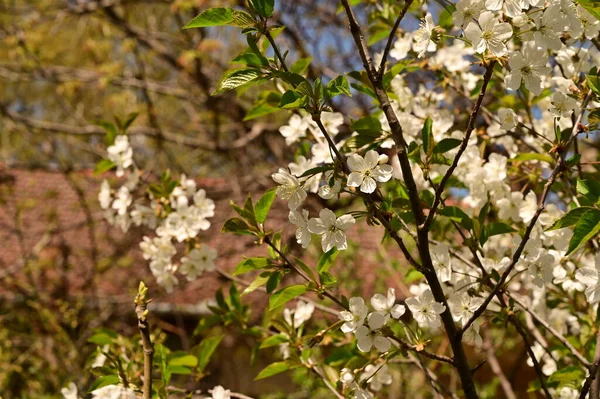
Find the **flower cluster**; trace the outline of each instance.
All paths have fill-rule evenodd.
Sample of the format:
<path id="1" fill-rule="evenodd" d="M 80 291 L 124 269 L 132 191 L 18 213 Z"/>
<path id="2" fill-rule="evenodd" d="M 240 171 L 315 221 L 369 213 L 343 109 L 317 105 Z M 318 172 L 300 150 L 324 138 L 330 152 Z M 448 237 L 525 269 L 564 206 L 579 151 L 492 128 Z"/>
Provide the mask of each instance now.
<path id="1" fill-rule="evenodd" d="M 133 196 L 140 186 L 139 172 L 132 159 L 133 153 L 125 135 L 118 135 L 115 140 L 115 144 L 108 147 L 109 159 L 117 165 L 117 176 L 126 176 L 126 181 L 119 188 L 113 189 L 107 180 L 103 180 L 98 197 L 100 205 L 105 211 L 105 217 L 109 222 L 118 226 L 125 232 L 133 225 L 146 227 L 156 232 L 154 237 L 144 236 L 140 246 L 144 259 L 148 260 L 151 271 L 158 283 L 170 293 L 178 282 L 176 272 L 184 276 L 190 281 L 194 280 L 204 272 L 215 270 L 216 250 L 199 241 L 199 234 L 212 226 L 208 219 L 214 215 L 215 205 L 213 200 L 208 198 L 204 189 L 198 189 L 196 182 L 182 174 L 179 182 L 166 177 L 163 188 L 168 186 L 168 192 L 150 190 L 148 194 L 134 200 Z M 178 252 L 177 243 L 186 243 L 186 253 L 178 264 L 174 259 Z"/>

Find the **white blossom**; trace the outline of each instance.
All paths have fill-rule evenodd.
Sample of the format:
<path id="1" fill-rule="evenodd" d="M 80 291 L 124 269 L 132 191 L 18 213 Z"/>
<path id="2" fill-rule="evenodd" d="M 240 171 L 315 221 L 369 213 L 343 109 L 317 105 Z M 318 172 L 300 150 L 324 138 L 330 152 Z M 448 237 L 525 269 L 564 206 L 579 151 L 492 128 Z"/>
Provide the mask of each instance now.
<path id="1" fill-rule="evenodd" d="M 212 399 L 230 399 L 231 397 L 230 390 L 227 390 L 223 388 L 223 387 L 219 385 L 214 387 L 211 392 L 212 394 Z"/>
<path id="2" fill-rule="evenodd" d="M 93 399 L 138 399 L 139 397 L 134 391 L 128 388 L 118 385 L 107 385 L 91 392 Z"/>
<path id="3" fill-rule="evenodd" d="M 289 145 L 297 141 L 301 138 L 306 136 L 306 132 L 308 128 L 309 124 L 308 120 L 299 115 L 295 114 L 289 118 L 288 125 L 280 126 L 279 131 L 285 139 L 286 144 Z"/>
<path id="4" fill-rule="evenodd" d="M 418 54 L 419 59 L 428 51 L 435 51 L 437 47 L 433 39 L 433 34 L 436 27 L 431 14 L 427 13 L 424 19 L 421 20 L 420 26 L 414 35 L 414 41 L 413 48 Z"/>
<path id="5" fill-rule="evenodd" d="M 345 321 L 341 328 L 342 332 L 346 333 L 355 331 L 359 326 L 363 324 L 368 312 L 368 308 L 367 308 L 363 299 L 359 297 L 354 297 L 349 300 L 349 310 L 345 310 L 340 312 L 339 318 Z"/>
<path id="6" fill-rule="evenodd" d="M 308 222 L 308 230 L 312 233 L 321 235 L 322 247 L 323 251 L 327 252 L 335 247 L 339 250 L 343 250 L 347 249 L 347 239 L 345 231 L 355 223 L 355 219 L 350 215 L 344 215 L 337 218 L 333 211 L 325 208 L 320 211 L 318 218 L 311 218 Z"/>
<path id="7" fill-rule="evenodd" d="M 595 267 L 587 266 L 580 269 L 576 272 L 575 276 L 577 280 L 581 283 L 586 286 L 585 293 L 587 300 L 590 304 L 596 303 L 600 301 L 600 254 L 595 257 Z"/>
<path id="8" fill-rule="evenodd" d="M 100 191 L 98 195 L 98 200 L 102 209 L 108 209 L 110 206 L 112 199 L 110 186 L 107 180 L 103 180 Z"/>
<path id="9" fill-rule="evenodd" d="M 192 281 L 194 280 L 205 271 L 211 271 L 215 270 L 215 266 L 214 261 L 217 257 L 217 250 L 205 244 L 201 244 L 199 248 L 195 248 L 190 251 L 187 256 L 181 259 L 181 264 L 179 268 L 180 273 L 187 277 L 188 281 Z"/>
<path id="10" fill-rule="evenodd" d="M 390 316 L 395 319 L 399 319 L 405 312 L 405 305 L 396 304 L 395 288 L 389 288 L 388 290 L 387 297 L 383 295 L 378 293 L 374 295 L 371 299 L 371 304 L 376 311 L 384 315 L 386 323 Z"/>
<path id="11" fill-rule="evenodd" d="M 539 95 L 542 91 L 541 84 L 541 77 L 548 74 L 552 69 L 547 66 L 548 58 L 544 50 L 538 47 L 535 42 L 528 42 L 523 45 L 521 51 L 511 53 L 509 59 L 509 65 L 511 72 L 505 76 L 505 83 L 507 87 L 512 90 L 517 90 L 520 86 L 522 80 L 525 84 L 526 88 L 535 95 Z"/>
<path id="12" fill-rule="evenodd" d="M 389 372 L 388 368 L 386 364 L 380 365 L 369 364 L 365 367 L 364 372 L 360 375 L 359 380 L 361 381 L 365 381 L 368 383 L 371 390 L 376 392 L 381 390 L 384 385 L 390 385 L 393 381 L 392 376 Z"/>
<path id="13" fill-rule="evenodd" d="M 312 237 L 311 233 L 308 228 L 309 214 L 308 210 L 304 209 L 300 211 L 294 210 L 290 210 L 288 218 L 291 223 L 297 227 L 295 235 L 298 244 L 301 244 L 302 248 L 307 248 L 310 243 Z"/>
<path id="14" fill-rule="evenodd" d="M 128 136 L 124 135 L 119 135 L 115 137 L 114 144 L 107 148 L 108 155 L 108 159 L 114 163 L 117 167 L 116 175 L 120 177 L 124 175 L 124 170 L 133 165 L 133 150 L 129 143 Z"/>
<path id="15" fill-rule="evenodd" d="M 471 41 L 473 47 L 477 53 L 483 53 L 487 48 L 495 57 L 501 57 L 507 53 L 505 41 L 511 38 L 512 34 L 512 29 L 509 23 L 500 23 L 492 12 L 486 11 L 479 16 L 478 23 L 470 22 L 464 31 L 465 36 Z"/>
<path id="16" fill-rule="evenodd" d="M 284 168 L 280 168 L 276 173 L 272 174 L 273 180 L 280 185 L 276 191 L 277 195 L 282 199 L 288 201 L 289 210 L 295 210 L 306 199 L 307 195 L 299 180 Z"/>
<path id="17" fill-rule="evenodd" d="M 441 320 L 439 316 L 441 314 L 445 311 L 445 307 L 442 303 L 436 302 L 430 289 L 426 289 L 420 296 L 408 298 L 405 302 L 419 326 L 431 328 L 433 329 L 441 326 Z"/>
<path id="18" fill-rule="evenodd" d="M 353 187 L 360 187 L 360 191 L 366 193 L 370 193 L 374 192 L 377 186 L 377 182 L 386 182 L 391 179 L 393 170 L 392 166 L 387 164 L 379 165 L 379 155 L 375 150 L 371 150 L 366 153 L 364 158 L 358 154 L 351 155 L 347 160 L 347 162 L 351 172 L 348 178 L 348 186 Z"/>
<path id="19" fill-rule="evenodd" d="M 385 316 L 378 312 L 372 312 L 368 317 L 367 322 L 368 326 L 364 325 L 360 325 L 354 332 L 357 340 L 357 346 L 360 351 L 365 352 L 369 352 L 373 346 L 380 352 L 387 352 L 391 346 L 391 341 L 381 334 L 381 328 L 385 325 L 386 321 Z"/>

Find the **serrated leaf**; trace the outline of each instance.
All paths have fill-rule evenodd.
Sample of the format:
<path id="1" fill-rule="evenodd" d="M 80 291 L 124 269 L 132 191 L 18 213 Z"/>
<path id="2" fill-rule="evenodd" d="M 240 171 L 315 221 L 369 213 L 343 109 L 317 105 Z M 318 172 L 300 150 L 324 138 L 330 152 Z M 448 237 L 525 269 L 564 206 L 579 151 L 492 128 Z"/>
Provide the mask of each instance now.
<path id="1" fill-rule="evenodd" d="M 284 288 L 272 294 L 269 300 L 269 309 L 272 310 L 278 307 L 282 306 L 291 300 L 307 292 L 307 287 L 304 285 L 293 285 Z"/>
<path id="2" fill-rule="evenodd" d="M 600 210 L 592 208 L 583 214 L 575 226 L 571 240 L 570 241 L 566 256 L 570 254 L 584 245 L 591 239 L 595 237 L 600 230 Z"/>
<path id="3" fill-rule="evenodd" d="M 271 189 L 266 192 L 255 204 L 255 211 L 256 221 L 259 223 L 264 223 L 267 217 L 273 202 L 276 196 L 276 189 Z"/>
<path id="4" fill-rule="evenodd" d="M 351 96 L 350 88 L 347 80 L 345 75 L 340 75 L 329 82 L 326 87 L 327 93 L 330 98 L 333 98 L 338 95 L 343 94 L 348 95 L 346 96 Z"/>
<path id="5" fill-rule="evenodd" d="M 230 25 L 235 20 L 233 15 L 234 9 L 227 7 L 221 7 L 217 8 L 211 8 L 204 11 L 198 15 L 182 28 L 185 29 L 198 28 L 214 26 L 223 26 Z"/>
<path id="6" fill-rule="evenodd" d="M 264 18 L 268 18 L 272 16 L 274 9 L 274 0 L 249 0 L 249 2 L 260 16 Z"/>
<path id="7" fill-rule="evenodd" d="M 574 225 L 578 222 L 584 213 L 590 210 L 592 210 L 595 208 L 587 207 L 579 207 L 573 209 L 568 212 L 561 218 L 552 224 L 546 231 L 556 230 Z"/>
<path id="8" fill-rule="evenodd" d="M 229 90 L 235 89 L 244 85 L 252 82 L 256 80 L 260 77 L 260 72 L 258 69 L 250 68 L 243 68 L 228 72 L 222 79 L 219 83 L 217 88 L 211 95 L 219 94 Z"/>
<path id="9" fill-rule="evenodd" d="M 288 90 L 282 95 L 280 103 L 278 105 L 279 108 L 287 109 L 304 108 L 308 103 L 308 96 L 300 94 L 294 90 Z"/>

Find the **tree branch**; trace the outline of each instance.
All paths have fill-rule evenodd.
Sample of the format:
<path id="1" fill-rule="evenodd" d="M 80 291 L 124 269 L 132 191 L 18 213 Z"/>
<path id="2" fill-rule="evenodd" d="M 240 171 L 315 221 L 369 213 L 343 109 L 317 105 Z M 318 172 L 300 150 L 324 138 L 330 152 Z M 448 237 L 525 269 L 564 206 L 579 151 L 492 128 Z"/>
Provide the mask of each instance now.
<path id="1" fill-rule="evenodd" d="M 144 283 L 140 282 L 139 290 L 134 302 L 138 322 L 138 326 L 142 340 L 142 345 L 144 353 L 144 369 L 143 392 L 142 399 L 151 399 L 152 395 L 152 369 L 154 350 L 153 344 L 151 340 L 149 326 L 147 319 L 148 313 L 147 307 L 149 300 L 146 299 L 146 295 L 148 290 Z"/>

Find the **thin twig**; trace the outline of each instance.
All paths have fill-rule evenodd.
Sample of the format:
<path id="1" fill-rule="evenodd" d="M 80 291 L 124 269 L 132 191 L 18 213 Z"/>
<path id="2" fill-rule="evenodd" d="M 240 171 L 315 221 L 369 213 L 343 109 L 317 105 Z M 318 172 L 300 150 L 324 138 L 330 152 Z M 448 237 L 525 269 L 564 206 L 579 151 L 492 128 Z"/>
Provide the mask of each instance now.
<path id="1" fill-rule="evenodd" d="M 382 78 L 385 70 L 385 66 L 387 58 L 392 46 L 394 40 L 396 36 L 396 33 L 401 22 L 404 18 L 407 12 L 414 0 L 406 0 L 405 6 L 401 11 L 397 18 L 393 27 L 389 35 L 381 60 L 378 70 L 378 74 L 380 78 Z"/>
<path id="2" fill-rule="evenodd" d="M 149 301 L 145 298 L 148 290 L 142 281 L 139 286 L 139 290 L 134 302 L 138 322 L 138 326 L 142 340 L 142 345 L 144 353 L 143 395 L 141 399 L 151 399 L 152 395 L 152 373 L 154 349 L 151 339 L 149 325 L 147 319 L 148 312 L 147 307 Z"/>

